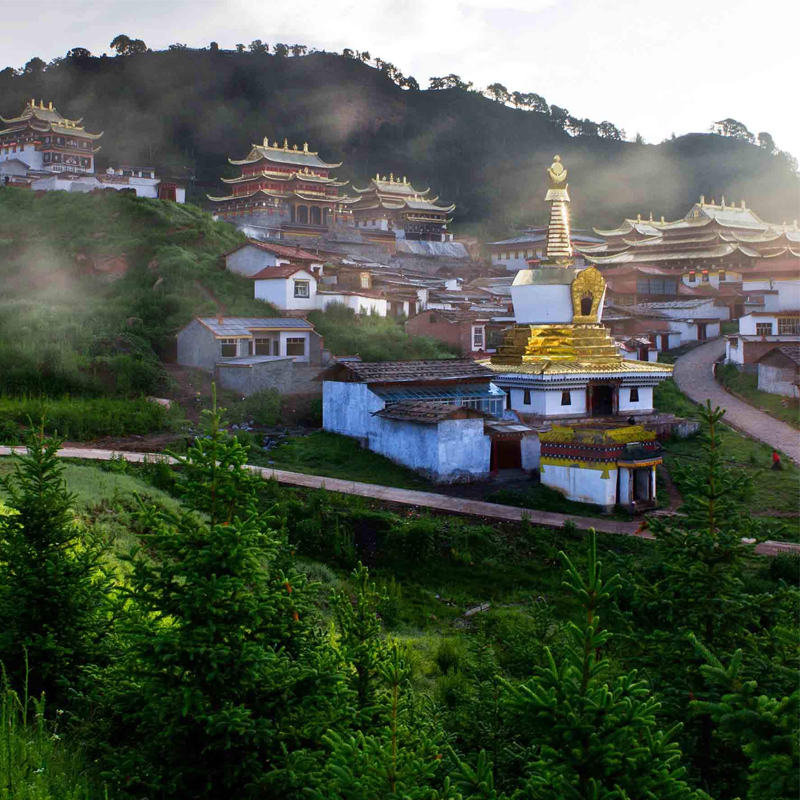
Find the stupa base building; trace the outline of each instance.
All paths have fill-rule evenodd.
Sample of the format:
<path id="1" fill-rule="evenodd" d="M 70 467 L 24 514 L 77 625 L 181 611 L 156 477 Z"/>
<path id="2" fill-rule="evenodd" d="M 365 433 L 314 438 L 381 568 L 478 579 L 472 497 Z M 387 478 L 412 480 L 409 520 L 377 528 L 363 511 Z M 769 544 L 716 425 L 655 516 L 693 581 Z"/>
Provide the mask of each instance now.
<path id="1" fill-rule="evenodd" d="M 507 331 L 503 344 L 485 365 L 495 373 L 493 383 L 506 392 L 508 410 L 514 411 L 522 423 L 538 430 L 540 482 L 563 493 L 568 499 L 610 507 L 619 504 L 640 509 L 656 503 L 655 469 L 661 462 L 656 426 L 646 425 L 651 418 L 663 423 L 653 411 L 653 388 L 672 374 L 672 366 L 623 358 L 602 319 L 607 284 L 597 268 L 572 269 L 566 172 L 558 156 L 549 171 L 550 183 L 547 199 L 552 209 L 545 267 L 519 271 L 511 288 L 516 324 Z"/>

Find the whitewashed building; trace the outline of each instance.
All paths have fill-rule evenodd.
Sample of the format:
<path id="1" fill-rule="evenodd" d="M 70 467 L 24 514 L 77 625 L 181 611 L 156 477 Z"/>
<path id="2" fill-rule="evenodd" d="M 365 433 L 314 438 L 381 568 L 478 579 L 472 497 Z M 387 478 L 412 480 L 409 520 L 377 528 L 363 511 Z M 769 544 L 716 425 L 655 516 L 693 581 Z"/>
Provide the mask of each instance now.
<path id="1" fill-rule="evenodd" d="M 758 389 L 763 391 L 796 399 L 800 398 L 800 344 L 777 346 L 759 358 L 757 362 L 758 376 Z"/>

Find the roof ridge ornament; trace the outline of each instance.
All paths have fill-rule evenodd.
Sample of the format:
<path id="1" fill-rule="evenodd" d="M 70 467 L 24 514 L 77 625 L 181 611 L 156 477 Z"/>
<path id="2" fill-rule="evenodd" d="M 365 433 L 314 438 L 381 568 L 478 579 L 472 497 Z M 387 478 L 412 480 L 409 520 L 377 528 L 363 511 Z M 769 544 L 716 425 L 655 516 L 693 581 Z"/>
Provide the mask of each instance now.
<path id="1" fill-rule="evenodd" d="M 547 172 L 552 184 L 556 187 L 559 187 L 566 180 L 568 172 L 561 163 L 561 159 L 560 155 L 555 155 L 553 163 L 548 169 Z"/>

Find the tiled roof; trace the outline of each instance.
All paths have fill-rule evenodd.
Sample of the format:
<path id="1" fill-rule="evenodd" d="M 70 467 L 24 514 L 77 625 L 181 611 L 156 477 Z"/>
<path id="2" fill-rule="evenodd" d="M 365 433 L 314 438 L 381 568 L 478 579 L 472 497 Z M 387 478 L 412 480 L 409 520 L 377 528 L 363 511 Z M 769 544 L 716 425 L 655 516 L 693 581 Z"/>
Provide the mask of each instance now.
<path id="1" fill-rule="evenodd" d="M 769 357 L 773 356 L 778 352 L 791 360 L 800 368 L 800 344 L 785 344 L 776 347 L 757 359 L 758 362 L 765 360 Z"/>
<path id="2" fill-rule="evenodd" d="M 308 252 L 299 248 L 276 244 L 252 239 L 248 239 L 248 241 L 224 253 L 223 256 L 227 256 L 247 246 L 252 246 L 282 258 L 291 259 L 295 261 L 306 261 L 318 263 L 325 260 L 321 255 Z"/>
<path id="3" fill-rule="evenodd" d="M 304 265 L 299 265 L 296 264 L 292 265 L 268 266 L 250 277 L 251 280 L 285 279 L 301 271 L 309 269 Z"/>
<path id="4" fill-rule="evenodd" d="M 351 362 L 335 364 L 319 376 L 321 380 L 330 380 L 340 376 L 349 375 L 350 379 L 357 382 L 372 383 L 441 382 L 439 381 L 488 379 L 494 376 L 492 371 L 471 359 L 445 359 L 437 360 L 370 362 Z"/>
<path id="5" fill-rule="evenodd" d="M 313 325 L 304 319 L 288 318 L 252 318 L 228 317 L 195 318 L 212 331 L 215 335 L 220 337 L 249 335 L 253 329 L 280 329 L 313 330 Z"/>
<path id="6" fill-rule="evenodd" d="M 387 419 L 428 424 L 434 424 L 450 418 L 472 418 L 487 417 L 487 414 L 476 409 L 440 402 L 406 400 L 396 402 L 373 415 Z"/>

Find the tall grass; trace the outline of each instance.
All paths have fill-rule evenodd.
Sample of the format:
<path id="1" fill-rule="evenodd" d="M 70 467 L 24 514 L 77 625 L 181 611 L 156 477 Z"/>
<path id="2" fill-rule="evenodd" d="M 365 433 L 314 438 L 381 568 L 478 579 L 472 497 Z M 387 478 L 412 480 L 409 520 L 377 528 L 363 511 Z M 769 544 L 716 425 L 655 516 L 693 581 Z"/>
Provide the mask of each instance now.
<path id="1" fill-rule="evenodd" d="M 18 397 L 3 395 L 0 399 L 0 429 L 7 433 L 10 422 L 25 425 L 31 420 L 37 423 L 44 418 L 45 433 L 55 433 L 69 439 L 84 441 L 103 436 L 143 435 L 152 432 L 174 430 L 180 423 L 179 413 L 142 398 L 128 400 L 116 398 L 98 397 L 93 398 L 64 396 L 59 398 L 25 395 Z"/>
<path id="2" fill-rule="evenodd" d="M 3 670 L 0 688 L 0 800 L 108 800 L 107 791 L 96 789 L 89 777 L 85 755 L 71 738 L 63 733 L 58 725 L 62 712 L 57 709 L 50 720 L 46 716 L 46 702 L 44 696 L 37 698 L 28 696 L 27 680 L 20 693 L 11 687 Z"/>

